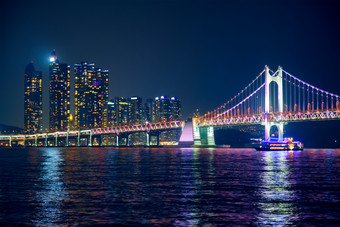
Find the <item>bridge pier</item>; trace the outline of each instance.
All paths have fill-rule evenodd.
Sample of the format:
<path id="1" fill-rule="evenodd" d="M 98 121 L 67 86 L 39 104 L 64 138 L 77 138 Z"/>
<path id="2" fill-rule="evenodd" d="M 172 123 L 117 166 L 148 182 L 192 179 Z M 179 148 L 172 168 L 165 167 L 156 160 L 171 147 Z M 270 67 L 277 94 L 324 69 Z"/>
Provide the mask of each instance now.
<path id="1" fill-rule="evenodd" d="M 215 143 L 214 132 L 214 128 L 212 127 L 208 127 L 207 129 L 207 133 L 208 139 L 207 137 L 208 145 L 214 146 L 216 145 Z"/>
<path id="2" fill-rule="evenodd" d="M 198 127 L 197 124 L 197 118 L 193 118 L 192 121 L 193 134 L 194 144 L 196 146 L 216 146 L 215 141 L 214 134 L 214 130 L 213 126 L 205 127 Z"/>
<path id="3" fill-rule="evenodd" d="M 77 147 L 81 146 L 80 145 L 80 131 L 78 131 L 77 142 Z"/>
<path id="4" fill-rule="evenodd" d="M 118 148 L 119 144 L 119 135 L 116 135 L 116 145 Z"/>
<path id="5" fill-rule="evenodd" d="M 150 136 L 148 131 L 146 134 L 146 146 L 150 146 Z"/>
<path id="6" fill-rule="evenodd" d="M 201 140 L 200 129 L 197 125 L 197 118 L 193 118 L 192 120 L 193 132 L 194 145 L 195 145 L 199 146 L 202 145 Z"/>
<path id="7" fill-rule="evenodd" d="M 265 125 L 265 139 L 267 142 L 270 138 L 270 131 L 271 127 L 276 126 L 278 130 L 278 138 L 279 140 L 283 140 L 283 129 L 284 123 L 282 122 L 278 123 L 270 122 L 266 122 Z"/>
<path id="8" fill-rule="evenodd" d="M 156 136 L 156 146 L 160 146 L 160 133 L 157 133 Z"/>

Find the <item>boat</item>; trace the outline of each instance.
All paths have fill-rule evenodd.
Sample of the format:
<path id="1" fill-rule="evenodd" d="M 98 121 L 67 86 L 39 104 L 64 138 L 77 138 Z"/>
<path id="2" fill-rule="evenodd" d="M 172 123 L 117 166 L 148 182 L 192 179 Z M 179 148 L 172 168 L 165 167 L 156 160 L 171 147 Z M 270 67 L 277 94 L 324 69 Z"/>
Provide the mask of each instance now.
<path id="1" fill-rule="evenodd" d="M 276 138 L 270 138 L 270 140 L 268 141 L 261 141 L 261 143 L 256 147 L 254 148 L 258 151 L 299 151 L 303 150 L 303 143 L 302 143 L 299 141 L 293 141 L 293 138 L 289 137 L 291 138 L 284 138 L 281 140 L 280 140 Z"/>

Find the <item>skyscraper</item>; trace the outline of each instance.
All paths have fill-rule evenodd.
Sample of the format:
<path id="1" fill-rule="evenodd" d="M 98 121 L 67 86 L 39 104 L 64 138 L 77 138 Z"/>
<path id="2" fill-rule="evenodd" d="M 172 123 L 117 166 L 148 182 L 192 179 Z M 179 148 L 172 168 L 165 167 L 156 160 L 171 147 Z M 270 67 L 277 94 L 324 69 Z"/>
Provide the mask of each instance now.
<path id="1" fill-rule="evenodd" d="M 51 131 L 64 131 L 69 129 L 70 104 L 70 66 L 66 64 L 60 64 L 54 49 L 51 54 L 50 61 L 49 70 L 50 88 L 49 95 L 50 100 L 49 111 L 50 109 L 49 118 L 49 126 Z"/>
<path id="2" fill-rule="evenodd" d="M 138 125 L 145 124 L 147 120 L 144 106 L 141 97 L 131 97 L 129 101 L 130 101 L 131 106 L 130 123 L 128 124 L 133 125 Z M 146 134 L 143 132 L 139 132 L 132 134 L 130 137 L 130 143 L 136 145 L 142 145 L 146 139 Z"/>
<path id="3" fill-rule="evenodd" d="M 36 71 L 32 62 L 26 66 L 24 76 L 24 123 L 25 133 L 31 134 L 38 133 L 42 131 L 42 71 Z"/>
<path id="4" fill-rule="evenodd" d="M 131 103 L 130 103 L 128 98 L 120 97 L 122 98 L 116 98 L 114 99 L 116 108 L 116 126 L 120 126 L 129 125 L 129 124 L 131 117 Z"/>
<path id="5" fill-rule="evenodd" d="M 182 116 L 181 115 L 181 104 L 180 100 L 176 97 L 171 97 L 170 102 L 170 113 L 171 111 L 170 121 L 180 121 Z"/>
<path id="6" fill-rule="evenodd" d="M 142 98 L 138 97 L 131 97 L 130 100 L 131 108 L 130 123 L 128 124 L 132 125 L 136 125 L 145 124 L 146 120 L 146 118 L 144 106 L 142 100 Z"/>
<path id="7" fill-rule="evenodd" d="M 107 102 L 104 106 L 103 115 L 103 127 L 112 127 L 116 125 L 116 103 L 112 98 L 111 100 Z"/>
<path id="8" fill-rule="evenodd" d="M 77 129 L 91 128 L 102 127 L 104 121 L 103 117 L 104 107 L 108 100 L 109 70 L 103 70 L 100 68 L 95 68 L 95 63 L 89 64 L 85 61 L 74 65 L 75 81 L 75 125 Z"/>
<path id="9" fill-rule="evenodd" d="M 171 113 L 170 99 L 167 98 L 167 96 L 163 96 L 159 97 L 156 97 L 154 101 L 153 100 L 152 111 L 152 122 L 166 122 L 170 121 Z"/>
<path id="10" fill-rule="evenodd" d="M 177 97 L 173 97 L 169 98 L 166 96 L 162 96 L 160 97 L 156 97 L 152 104 L 152 117 L 151 115 L 152 122 L 159 122 L 180 121 L 181 119 L 181 106 L 180 101 Z M 177 142 L 179 138 L 180 134 L 180 131 L 172 130 L 174 131 L 168 131 L 162 132 L 162 133 L 160 137 L 161 142 L 165 144 L 173 144 Z"/>
<path id="11" fill-rule="evenodd" d="M 145 105 L 144 106 L 147 123 L 148 121 L 149 123 L 152 122 L 152 109 L 153 99 L 146 99 Z"/>

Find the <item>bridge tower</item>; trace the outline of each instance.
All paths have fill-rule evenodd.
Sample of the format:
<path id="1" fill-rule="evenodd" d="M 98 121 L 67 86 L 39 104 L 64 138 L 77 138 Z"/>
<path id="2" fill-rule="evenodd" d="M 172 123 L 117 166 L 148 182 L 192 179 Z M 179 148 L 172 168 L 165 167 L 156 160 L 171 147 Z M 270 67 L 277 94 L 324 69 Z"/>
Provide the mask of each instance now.
<path id="1" fill-rule="evenodd" d="M 265 111 L 264 116 L 265 136 L 265 140 L 269 140 L 270 136 L 270 130 L 272 126 L 276 126 L 278 129 L 278 137 L 281 141 L 283 137 L 283 122 L 276 123 L 274 122 L 269 122 L 268 120 L 268 116 L 271 112 L 270 109 L 270 98 L 275 94 L 271 94 L 270 87 L 271 82 L 277 83 L 278 87 L 278 96 L 277 94 L 278 102 L 278 110 L 281 114 L 283 111 L 283 91 L 282 72 L 282 68 L 279 66 L 277 75 L 271 75 L 269 71 L 269 67 L 265 65 Z"/>

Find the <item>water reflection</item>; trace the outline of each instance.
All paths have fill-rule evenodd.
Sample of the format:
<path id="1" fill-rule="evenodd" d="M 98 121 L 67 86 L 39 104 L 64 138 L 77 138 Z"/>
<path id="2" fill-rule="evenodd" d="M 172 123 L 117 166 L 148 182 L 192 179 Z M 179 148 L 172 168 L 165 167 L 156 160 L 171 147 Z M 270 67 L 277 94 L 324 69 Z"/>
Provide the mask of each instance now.
<path id="1" fill-rule="evenodd" d="M 60 220 L 63 212 L 61 209 L 64 201 L 67 196 L 64 183 L 62 178 L 63 174 L 62 167 L 64 163 L 64 160 L 60 149 L 52 149 L 51 148 L 42 150 L 42 161 L 40 165 L 41 169 L 41 177 L 38 179 L 40 188 L 39 186 L 36 196 L 36 199 L 39 205 L 37 209 L 35 220 L 33 220 L 34 225 L 40 226 L 44 226 L 53 224 L 57 224 Z"/>
<path id="2" fill-rule="evenodd" d="M 174 222 L 176 226 L 191 226 L 196 225 L 200 221 L 196 217 L 198 216 L 197 212 L 192 205 L 192 200 L 196 197 L 197 187 L 197 178 L 193 176 L 197 176 L 197 169 L 195 172 L 196 167 L 194 166 L 197 161 L 197 157 L 198 149 L 183 148 L 179 151 L 181 151 L 181 156 L 182 172 L 181 193 L 180 200 L 182 204 L 186 204 L 188 206 L 183 206 L 180 210 L 179 217 Z M 194 162 L 193 164 L 193 160 L 195 160 Z"/>
<path id="3" fill-rule="evenodd" d="M 339 224 L 340 150 L 306 150 L 302 152 L 257 152 L 251 149 L 199 149 L 193 148 L 177 149 L 155 148 L 122 148 L 118 149 L 108 148 L 32 148 L 4 151 L 0 153 L 0 226 L 14 224 L 41 226 L 59 225 L 64 226 L 74 225 L 87 226 L 97 225 L 154 226 L 268 226 L 301 225 L 312 226 L 316 224 L 327 226 Z"/>
<path id="4" fill-rule="evenodd" d="M 260 195 L 262 199 L 260 200 L 259 205 L 261 211 L 258 218 L 258 223 L 261 225 L 272 225 L 281 226 L 290 225 L 294 223 L 297 219 L 295 211 L 296 209 L 294 203 L 296 195 L 291 189 L 291 184 L 289 180 L 290 172 L 286 156 L 290 154 L 286 152 L 263 152 L 263 157 L 265 164 L 264 171 L 262 177 L 262 186 L 260 190 Z"/>

